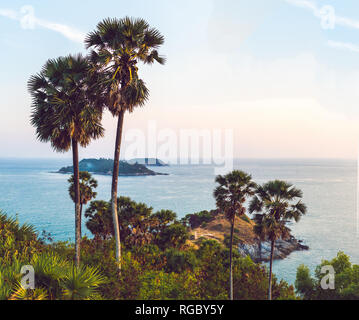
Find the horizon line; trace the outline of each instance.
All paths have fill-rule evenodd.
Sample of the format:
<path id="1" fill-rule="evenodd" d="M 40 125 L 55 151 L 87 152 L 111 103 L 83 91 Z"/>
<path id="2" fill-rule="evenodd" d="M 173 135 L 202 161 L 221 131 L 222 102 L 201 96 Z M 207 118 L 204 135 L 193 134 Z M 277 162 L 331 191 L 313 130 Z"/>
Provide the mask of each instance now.
<path id="1" fill-rule="evenodd" d="M 359 159 L 351 157 L 346 158 L 342 157 L 235 157 L 231 158 L 227 158 L 223 160 L 343 160 L 358 161 Z M 0 156 L 0 160 L 72 160 L 72 157 L 30 157 L 25 157 L 27 156 L 22 157 L 14 156 L 4 157 Z M 112 157 L 100 156 L 85 156 L 80 159 L 112 159 Z M 181 160 L 192 161 L 195 159 L 182 159 L 165 159 L 169 162 L 173 161 L 180 162 Z M 213 159 L 202 158 L 198 160 L 201 162 L 210 160 L 213 161 Z M 121 158 L 120 161 L 129 161 L 133 159 L 127 159 Z M 155 158 L 157 157 L 153 157 L 138 157 L 138 159 L 147 158 Z M 161 160 L 165 162 L 166 161 L 158 157 L 157 159 Z"/>

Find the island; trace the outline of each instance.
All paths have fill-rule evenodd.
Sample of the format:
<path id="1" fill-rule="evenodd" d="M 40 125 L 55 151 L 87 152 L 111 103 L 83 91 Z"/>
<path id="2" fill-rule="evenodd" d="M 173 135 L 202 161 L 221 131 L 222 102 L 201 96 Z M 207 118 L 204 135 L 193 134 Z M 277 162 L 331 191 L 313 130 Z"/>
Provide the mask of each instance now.
<path id="1" fill-rule="evenodd" d="M 105 175 L 112 175 L 113 166 L 114 162 L 112 159 L 107 159 L 101 158 L 99 159 L 84 159 L 79 162 L 79 167 L 80 171 L 87 171 L 91 173 Z M 120 161 L 119 172 L 119 176 L 146 176 L 167 175 L 167 174 L 155 172 L 149 169 L 145 166 L 137 163 L 131 164 L 125 161 Z M 73 173 L 73 166 L 67 166 L 69 167 L 64 167 L 59 170 L 58 173 L 68 174 L 69 173 Z"/>
<path id="2" fill-rule="evenodd" d="M 147 166 L 165 167 L 170 166 L 161 160 L 156 158 L 135 158 L 137 159 L 132 159 L 128 161 L 128 163 L 133 164 L 139 164 Z"/>

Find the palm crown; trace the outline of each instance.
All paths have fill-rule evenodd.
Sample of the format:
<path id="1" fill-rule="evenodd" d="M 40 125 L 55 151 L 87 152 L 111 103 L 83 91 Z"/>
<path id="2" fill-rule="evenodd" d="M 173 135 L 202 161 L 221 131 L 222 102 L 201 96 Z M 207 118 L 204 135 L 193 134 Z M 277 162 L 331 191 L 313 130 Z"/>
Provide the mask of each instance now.
<path id="1" fill-rule="evenodd" d="M 85 205 L 94 198 L 96 198 L 97 194 L 94 190 L 97 188 L 98 184 L 97 182 L 88 171 L 82 171 L 79 173 L 80 195 L 80 203 Z M 75 201 L 75 192 L 74 179 L 74 175 L 73 175 L 67 180 L 70 184 L 69 191 L 70 196 L 73 201 Z"/>
<path id="2" fill-rule="evenodd" d="M 91 60 L 99 67 L 106 76 L 108 99 L 108 106 L 111 112 L 116 115 L 123 109 L 132 112 L 134 107 L 143 105 L 148 98 L 149 93 L 145 83 L 138 76 L 138 69 L 137 64 L 140 61 L 146 64 L 151 64 L 157 62 L 161 64 L 165 64 L 165 59 L 159 55 L 158 49 L 164 42 L 164 38 L 157 29 L 151 28 L 145 20 L 126 17 L 122 19 L 106 19 L 98 24 L 97 29 L 93 32 L 89 33 L 85 41 L 86 47 L 95 49 L 90 52 Z"/>
<path id="3" fill-rule="evenodd" d="M 251 176 L 242 171 L 234 171 L 224 176 L 219 175 L 216 179 L 216 183 L 220 185 L 215 189 L 214 194 L 218 208 L 221 209 L 228 219 L 232 219 L 236 215 L 240 215 L 244 214 L 244 209 L 243 205 L 247 197 L 253 195 L 256 185 L 252 180 Z"/>
<path id="4" fill-rule="evenodd" d="M 281 220 L 285 221 L 292 220 L 299 221 L 302 216 L 306 213 L 307 207 L 300 201 L 303 196 L 302 191 L 296 188 L 291 184 L 283 181 L 275 180 L 267 183 L 262 186 L 258 186 L 256 193 L 250 204 L 249 209 L 250 213 L 259 213 L 264 211 L 267 215 L 272 216 L 278 221 Z"/>
<path id="5" fill-rule="evenodd" d="M 90 68 L 89 61 L 80 55 L 56 58 L 48 60 L 40 73 L 31 77 L 28 83 L 28 88 L 33 100 L 32 105 L 31 123 L 36 129 L 37 138 L 41 141 L 46 142 L 50 142 L 56 151 L 64 152 L 70 150 L 72 138 L 84 147 L 87 146 L 91 140 L 103 136 L 104 130 L 101 124 L 103 103 L 101 97 L 94 89 L 94 84 L 98 79 L 95 73 L 89 72 Z"/>

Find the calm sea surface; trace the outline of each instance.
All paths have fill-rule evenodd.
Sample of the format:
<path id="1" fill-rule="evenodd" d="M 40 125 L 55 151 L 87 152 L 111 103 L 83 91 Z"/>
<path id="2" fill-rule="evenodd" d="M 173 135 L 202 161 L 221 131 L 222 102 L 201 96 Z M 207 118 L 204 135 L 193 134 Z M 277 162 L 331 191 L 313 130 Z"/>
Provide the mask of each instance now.
<path id="1" fill-rule="evenodd" d="M 359 264 L 359 238 L 357 234 L 356 198 L 357 182 L 357 165 L 355 161 L 333 160 L 235 160 L 235 168 L 251 173 L 256 183 L 263 183 L 272 179 L 288 180 L 304 191 L 304 201 L 308 207 L 308 213 L 299 224 L 291 225 L 294 235 L 310 247 L 310 251 L 292 253 L 287 259 L 275 262 L 274 271 L 280 277 L 294 284 L 296 267 L 303 263 L 313 268 L 324 259 L 332 259 L 340 250 L 350 255 L 353 263 Z M 56 240 L 72 240 L 74 231 L 74 206 L 68 195 L 67 175 L 51 173 L 66 165 L 71 165 L 71 160 L 8 160 L 2 159 L 0 163 L 0 208 L 9 215 L 15 216 L 17 214 L 20 221 L 33 224 L 40 231 L 45 230 L 53 235 Z M 207 166 L 172 166 L 164 168 L 155 168 L 155 171 L 169 173 L 169 176 L 142 177 L 120 177 L 119 182 L 119 193 L 158 209 L 170 209 L 176 212 L 180 218 L 187 214 L 216 208 L 212 195 L 215 177 L 214 168 Z M 97 199 L 110 200 L 111 176 L 95 176 L 99 183 Z"/>

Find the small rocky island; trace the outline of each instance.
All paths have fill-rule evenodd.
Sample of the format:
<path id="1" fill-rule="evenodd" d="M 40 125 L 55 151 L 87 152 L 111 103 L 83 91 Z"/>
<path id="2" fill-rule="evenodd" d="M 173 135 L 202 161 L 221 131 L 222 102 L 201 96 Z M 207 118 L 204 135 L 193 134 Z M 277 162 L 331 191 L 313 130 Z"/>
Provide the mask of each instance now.
<path id="1" fill-rule="evenodd" d="M 218 213 L 216 210 L 211 211 L 204 211 L 198 214 L 189 215 L 184 218 L 185 221 L 191 230 L 191 241 L 194 246 L 198 245 L 203 239 L 214 240 L 224 245 L 228 244 L 230 232 L 230 224 L 223 214 Z M 253 261 L 258 262 L 266 262 L 270 260 L 270 256 L 271 246 L 269 242 L 260 242 L 254 231 L 254 227 L 255 223 L 247 216 L 245 215 L 236 219 L 234 233 L 234 243 L 237 249 L 242 256 L 250 256 Z M 274 260 L 284 259 L 294 251 L 310 250 L 308 246 L 302 244 L 302 241 L 298 240 L 291 236 L 291 238 L 287 240 L 277 240 L 275 244 Z"/>
<path id="2" fill-rule="evenodd" d="M 110 159 L 106 159 L 100 158 L 102 159 L 85 159 L 79 162 L 80 171 L 87 171 L 91 173 L 99 174 L 104 175 L 112 175 L 114 161 Z M 149 169 L 145 166 L 137 163 L 131 164 L 125 161 L 120 161 L 119 176 L 147 176 L 166 175 L 166 174 L 155 172 Z M 73 173 L 73 166 L 67 166 L 69 167 L 63 167 L 57 172 L 65 174 L 69 173 Z"/>
<path id="3" fill-rule="evenodd" d="M 161 160 L 156 158 L 135 158 L 137 159 L 132 159 L 128 161 L 128 163 L 133 164 L 139 164 L 144 165 L 148 167 L 165 167 L 170 166 Z"/>

